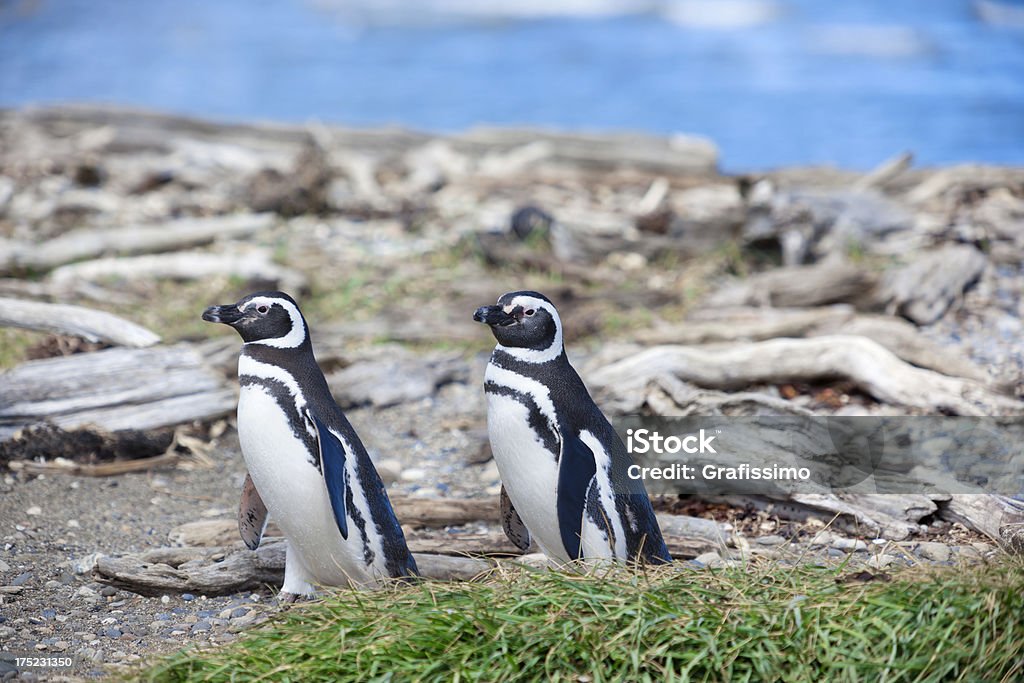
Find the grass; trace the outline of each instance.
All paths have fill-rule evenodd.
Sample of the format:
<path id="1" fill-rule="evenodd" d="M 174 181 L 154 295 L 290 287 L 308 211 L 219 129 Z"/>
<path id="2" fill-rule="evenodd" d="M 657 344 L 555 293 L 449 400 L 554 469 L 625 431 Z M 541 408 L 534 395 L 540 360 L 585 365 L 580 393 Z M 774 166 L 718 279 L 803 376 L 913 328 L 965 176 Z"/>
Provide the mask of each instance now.
<path id="1" fill-rule="evenodd" d="M 847 571 L 812 567 L 699 571 L 662 568 L 638 575 L 623 569 L 598 570 L 586 576 L 544 571 L 505 572 L 478 583 L 445 584 L 430 582 L 371 593 L 340 592 L 321 602 L 289 610 L 268 625 L 223 648 L 203 651 L 186 650 L 141 673 L 143 681 L 502 681 L 506 680 L 605 681 L 1009 681 L 1024 680 L 1024 566 L 1017 563 L 957 569 L 905 570 L 891 580 L 854 584 L 836 580 Z"/>

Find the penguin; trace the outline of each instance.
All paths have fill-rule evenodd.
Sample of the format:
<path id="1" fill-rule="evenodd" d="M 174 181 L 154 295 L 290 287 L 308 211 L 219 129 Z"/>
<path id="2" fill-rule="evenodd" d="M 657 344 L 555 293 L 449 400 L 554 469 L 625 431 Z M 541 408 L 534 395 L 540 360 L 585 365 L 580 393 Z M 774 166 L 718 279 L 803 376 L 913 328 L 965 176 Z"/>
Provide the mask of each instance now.
<path id="1" fill-rule="evenodd" d="M 316 584 L 373 588 L 388 578 L 417 576 L 418 572 L 382 482 L 356 432 L 334 400 L 314 356 L 308 326 L 295 300 L 281 291 L 252 293 L 234 304 L 211 306 L 201 315 L 205 321 L 225 324 L 235 329 L 244 341 L 237 368 L 240 385 L 237 419 L 238 434 L 248 473 L 244 482 L 239 513 L 239 532 L 249 549 L 258 549 L 268 517 L 274 518 L 287 540 L 285 575 L 281 598 L 287 602 L 315 596 Z"/>
<path id="2" fill-rule="evenodd" d="M 489 438 L 501 481 L 501 521 L 507 537 L 525 553 L 533 541 L 547 557 L 563 562 L 581 559 L 610 559 L 656 564 L 672 562 L 642 481 L 626 476 L 632 460 L 618 434 L 590 396 L 588 390 L 566 356 L 559 313 L 547 297 L 531 290 L 504 293 L 493 306 L 484 306 L 474 312 L 474 320 L 489 326 L 497 342 L 484 376 Z"/>

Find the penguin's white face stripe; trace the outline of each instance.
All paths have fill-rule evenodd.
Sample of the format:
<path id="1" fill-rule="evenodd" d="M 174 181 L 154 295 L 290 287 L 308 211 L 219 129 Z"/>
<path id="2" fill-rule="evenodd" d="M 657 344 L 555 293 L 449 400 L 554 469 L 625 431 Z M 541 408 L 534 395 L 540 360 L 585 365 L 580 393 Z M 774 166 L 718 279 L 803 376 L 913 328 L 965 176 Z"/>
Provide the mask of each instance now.
<path id="1" fill-rule="evenodd" d="M 291 328 L 287 335 L 280 337 L 247 342 L 251 344 L 259 344 L 279 348 L 294 348 L 299 346 L 305 341 L 307 334 L 301 313 L 295 305 L 284 299 L 268 297 L 256 297 L 246 302 L 240 309 L 243 312 L 262 305 L 269 307 L 275 305 L 282 307 L 289 315 L 291 322 Z"/>
<path id="2" fill-rule="evenodd" d="M 485 382 L 490 382 L 510 388 L 520 393 L 528 395 L 533 398 L 537 406 L 549 423 L 557 429 L 557 415 L 547 387 L 539 382 L 491 363 L 487 367 L 485 374 Z"/>
<path id="3" fill-rule="evenodd" d="M 512 348 L 498 344 L 497 348 L 518 360 L 530 363 L 543 363 L 555 359 L 562 353 L 563 345 L 562 325 L 557 311 L 553 305 L 541 299 L 525 295 L 516 296 L 503 310 L 508 313 L 520 306 L 524 309 L 543 309 L 551 315 L 555 325 L 555 336 L 551 344 L 545 349 L 541 350 L 522 348 Z"/>
<path id="4" fill-rule="evenodd" d="M 614 552 L 616 557 L 623 558 L 627 557 L 626 535 L 622 520 L 617 511 L 610 479 L 611 461 L 606 449 L 600 441 L 589 430 L 581 430 L 579 434 L 581 441 L 594 453 L 596 464 L 596 471 L 595 475 L 598 481 L 601 501 L 606 517 L 614 532 L 615 544 Z"/>

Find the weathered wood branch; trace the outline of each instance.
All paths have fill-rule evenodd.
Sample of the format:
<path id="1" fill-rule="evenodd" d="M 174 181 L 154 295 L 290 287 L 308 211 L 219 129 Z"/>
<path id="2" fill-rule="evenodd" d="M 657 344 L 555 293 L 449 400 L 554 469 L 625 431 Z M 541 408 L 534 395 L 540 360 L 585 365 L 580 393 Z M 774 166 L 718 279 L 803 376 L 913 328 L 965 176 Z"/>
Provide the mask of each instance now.
<path id="1" fill-rule="evenodd" d="M 954 303 L 962 298 L 964 291 L 979 279 L 987 266 L 987 258 L 974 247 L 963 245 L 948 245 L 940 249 L 924 253 L 902 268 L 887 273 L 879 290 L 878 299 L 890 313 L 900 314 L 921 325 L 928 325 L 939 319 Z"/>
<path id="2" fill-rule="evenodd" d="M 85 229 L 67 233 L 41 244 L 9 243 L 0 246 L 0 270 L 6 271 L 20 269 L 48 270 L 73 261 L 114 254 L 123 255 L 150 253 L 181 249 L 208 244 L 222 238 L 249 235 L 269 227 L 276 220 L 272 214 L 249 214 L 245 215 L 231 215 L 197 219 L 180 219 L 153 226 L 137 226 L 105 230 Z"/>
<path id="3" fill-rule="evenodd" d="M 7 298 L 0 298 L 0 326 L 9 326 L 80 337 L 92 342 L 100 341 L 119 346 L 140 347 L 152 346 L 160 341 L 160 336 L 145 328 L 108 312 L 73 305 L 55 304 Z"/>
<path id="4" fill-rule="evenodd" d="M 999 495 L 973 494 L 953 494 L 948 501 L 940 504 L 939 515 L 946 520 L 959 523 L 998 542 L 1014 552 L 1024 554 L 1024 501 L 1014 499 Z"/>
<path id="5" fill-rule="evenodd" d="M 107 431 L 127 429 L 145 430 L 218 417 L 231 411 L 235 404 L 235 392 L 219 374 L 208 366 L 196 349 L 186 344 L 138 349 L 111 349 L 90 353 L 27 362 L 0 375 L 0 440 L 22 427 L 47 422 L 67 429 L 91 425 Z"/>
<path id="6" fill-rule="evenodd" d="M 811 339 L 782 339 L 717 347 L 713 350 L 679 346 L 654 347 L 609 365 L 591 374 L 588 378 L 597 387 L 615 387 L 640 390 L 656 377 L 670 375 L 705 388 L 734 390 L 757 384 L 775 384 L 787 382 L 814 382 L 838 379 L 850 380 L 861 390 L 883 402 L 916 408 L 936 413 L 944 412 L 962 415 L 1024 415 L 1024 403 L 994 392 L 976 381 L 951 377 L 909 365 L 877 343 L 862 337 L 840 336 L 824 336 Z"/>
<path id="7" fill-rule="evenodd" d="M 392 503 L 398 519 L 408 527 L 440 528 L 480 522 L 498 525 L 498 501 L 491 499 L 421 499 L 393 496 Z M 658 520 L 670 550 L 677 557 L 693 557 L 710 549 L 716 549 L 728 544 L 728 535 L 716 521 L 685 516 L 660 514 Z M 413 532 L 409 534 L 408 543 L 411 550 L 442 555 L 518 555 L 519 551 L 498 531 L 488 531 L 483 533 L 463 534 L 446 534 L 442 539 Z M 238 541 L 239 536 L 236 521 L 215 519 L 187 523 L 174 528 L 168 533 L 168 540 L 175 545 L 198 547 L 210 547 L 228 545 Z M 264 532 L 264 538 L 280 537 L 281 532 L 272 521 Z"/>
<path id="8" fill-rule="evenodd" d="M 785 267 L 752 275 L 744 280 L 725 287 L 708 297 L 703 304 L 708 307 L 741 306 L 808 307 L 834 303 L 855 303 L 870 298 L 877 281 L 876 275 L 854 264 L 843 261 L 826 261 L 814 265 Z"/>
<path id="9" fill-rule="evenodd" d="M 687 322 L 657 327 L 637 333 L 636 338 L 645 344 L 676 344 L 693 345 L 724 342 L 758 341 L 782 337 L 813 337 L 838 334 L 865 337 L 878 343 L 901 358 L 919 367 L 932 369 L 947 375 L 967 378 L 980 382 L 990 382 L 987 373 L 968 359 L 922 335 L 914 325 L 902 319 L 886 315 L 858 314 L 848 305 L 837 305 L 806 309 L 788 309 L 743 307 L 697 311 Z"/>
<path id="10" fill-rule="evenodd" d="M 114 557 L 98 556 L 92 570 L 93 578 L 100 582 L 147 596 L 184 593 L 212 596 L 231 594 L 268 585 L 279 586 L 283 583 L 286 542 L 282 539 L 268 539 L 256 552 L 250 551 L 240 543 L 230 547 L 206 548 L 159 548 L 145 552 Z M 414 555 L 422 577 L 439 580 L 471 580 L 496 566 L 491 562 L 480 559 L 419 553 Z"/>
<path id="11" fill-rule="evenodd" d="M 189 251 L 132 257 L 106 258 L 74 263 L 59 267 L 50 273 L 49 279 L 56 284 L 69 284 L 80 280 L 95 281 L 107 278 L 130 280 L 159 278 L 178 280 L 199 280 L 214 277 L 235 277 L 247 280 L 271 283 L 279 289 L 296 293 L 306 289 L 308 282 L 306 276 L 297 270 L 274 263 L 268 250 L 264 248 L 234 253 L 216 253 Z"/>

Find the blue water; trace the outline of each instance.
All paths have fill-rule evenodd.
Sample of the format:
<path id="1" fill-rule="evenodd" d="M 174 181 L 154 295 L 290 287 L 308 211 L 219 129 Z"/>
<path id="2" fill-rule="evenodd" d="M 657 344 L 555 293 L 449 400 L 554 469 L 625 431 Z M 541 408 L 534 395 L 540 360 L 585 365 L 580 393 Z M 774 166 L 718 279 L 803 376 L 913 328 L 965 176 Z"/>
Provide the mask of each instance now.
<path id="1" fill-rule="evenodd" d="M 462 16 L 441 0 L 419 0 L 353 3 L 342 0 L 0 0 L 0 106 L 76 101 L 119 103 L 225 119 L 318 120 L 350 125 L 398 124 L 425 130 L 454 131 L 480 124 L 527 124 L 573 129 L 696 133 L 710 137 L 721 147 L 723 169 L 739 172 L 789 164 L 829 163 L 863 170 L 902 150 L 914 151 L 920 165 L 972 161 L 1024 164 L 1024 28 L 985 23 L 969 0 L 747 1 L 755 12 L 723 17 L 706 3 L 623 1 L 604 13 L 582 11 L 549 17 L 540 3 L 512 0 L 481 16 Z"/>

